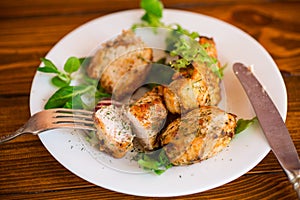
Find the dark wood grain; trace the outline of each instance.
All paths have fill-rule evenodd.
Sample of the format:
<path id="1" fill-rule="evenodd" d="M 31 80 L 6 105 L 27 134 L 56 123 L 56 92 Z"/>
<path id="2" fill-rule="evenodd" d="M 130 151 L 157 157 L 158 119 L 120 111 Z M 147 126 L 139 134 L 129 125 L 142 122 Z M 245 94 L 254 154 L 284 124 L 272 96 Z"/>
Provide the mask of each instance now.
<path id="1" fill-rule="evenodd" d="M 139 0 L 114 0 L 106 1 L 94 0 L 52 1 L 48 0 L 38 1 L 26 0 L 20 1 L 13 0 L 9 1 L 0 1 L 0 106 L 0 136 L 10 133 L 25 123 L 29 116 L 29 97 L 31 82 L 42 57 L 63 37 L 75 28 L 88 21 L 106 14 L 127 9 L 134 9 L 139 7 Z M 243 1 L 233 0 L 164 0 L 165 7 L 175 9 L 182 9 L 207 15 L 220 19 L 236 26 L 248 33 L 266 48 L 277 64 L 284 78 L 288 94 L 288 111 L 286 123 L 299 154 L 300 152 L 300 24 L 299 18 L 300 2 L 296 0 L 285 1 L 261 0 L 247 0 Z M 0 199 L 140 199 L 142 198 L 110 191 L 87 182 L 76 176 L 66 169 L 51 156 L 40 141 L 37 136 L 25 135 L 0 146 Z M 175 198 L 178 199 L 297 199 L 296 195 L 272 152 L 270 152 L 257 166 L 241 177 L 220 187 L 201 193 Z"/>

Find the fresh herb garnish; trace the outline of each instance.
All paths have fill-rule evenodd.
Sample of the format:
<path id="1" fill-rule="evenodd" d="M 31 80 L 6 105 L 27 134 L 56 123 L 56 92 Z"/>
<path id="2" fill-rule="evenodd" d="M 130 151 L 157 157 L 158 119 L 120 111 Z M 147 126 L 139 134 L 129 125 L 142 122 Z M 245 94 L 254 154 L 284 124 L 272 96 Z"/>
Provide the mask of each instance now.
<path id="1" fill-rule="evenodd" d="M 252 119 L 240 119 L 237 121 L 237 125 L 235 129 L 235 134 L 237 134 L 243 131 L 248 128 L 248 127 L 254 123 L 256 123 L 258 121 L 257 117 L 253 117 Z"/>
<path id="2" fill-rule="evenodd" d="M 95 91 L 95 87 L 91 85 L 89 86 L 84 85 L 80 85 L 78 86 L 65 86 L 56 91 L 48 100 L 46 104 L 45 105 L 45 109 L 58 108 L 71 108 L 82 109 L 86 107 L 87 107 L 84 103 L 80 97 L 84 94 L 90 92 Z"/>
<path id="3" fill-rule="evenodd" d="M 140 4 L 141 8 L 143 8 L 146 12 L 142 17 L 141 19 L 146 22 L 153 27 L 157 27 L 162 26 L 161 19 L 163 15 L 163 5 L 161 1 L 157 0 L 142 0 Z"/>
<path id="4" fill-rule="evenodd" d="M 58 69 L 53 62 L 48 59 L 44 58 L 41 58 L 42 63 L 43 61 L 44 66 L 37 69 L 38 71 L 48 73 L 52 73 L 57 74 L 51 80 L 51 81 L 55 86 L 60 87 L 66 86 L 71 84 L 70 83 L 72 78 L 71 77 L 72 73 L 77 71 L 80 67 L 80 61 L 78 58 L 74 57 L 69 57 L 71 58 L 68 58 L 64 66 L 64 71 L 58 70 Z"/>
<path id="5" fill-rule="evenodd" d="M 160 175 L 173 166 L 166 154 L 165 150 L 164 149 L 160 149 L 150 153 L 141 153 L 137 154 L 136 159 L 138 162 L 138 164 L 146 170 L 151 171 L 158 175 Z"/>
<path id="6" fill-rule="evenodd" d="M 167 51 L 171 52 L 171 56 L 172 55 L 180 56 L 180 58 L 171 63 L 172 67 L 177 70 L 188 67 L 192 62 L 198 62 L 203 63 L 215 73 L 219 78 L 223 78 L 223 68 L 219 69 L 217 59 L 211 56 L 209 56 L 205 49 L 205 45 L 200 45 L 195 39 L 199 37 L 199 33 L 195 32 L 191 32 L 184 28 L 178 24 L 173 24 L 167 25 L 162 22 L 161 21 L 163 14 L 163 5 L 161 1 L 157 0 L 141 0 L 141 8 L 145 9 L 145 13 L 141 18 L 143 22 L 142 23 L 134 24 L 132 27 L 133 30 L 140 27 L 144 27 L 165 28 L 170 30 L 170 34 L 166 39 L 167 47 Z"/>
<path id="7" fill-rule="evenodd" d="M 194 39 L 200 36 L 197 32 L 191 32 L 176 23 L 167 25 L 162 22 L 161 20 L 163 16 L 163 7 L 164 9 L 163 3 L 159 0 L 141 0 L 140 7 L 145 10 L 145 14 L 141 17 L 142 23 L 139 23 L 133 24 L 132 29 L 135 30 L 136 28 L 147 27 L 167 28 L 168 29 L 173 30 L 177 33 L 185 35 L 193 39 Z"/>
<path id="8" fill-rule="evenodd" d="M 205 49 L 205 45 L 200 45 L 197 40 L 193 40 L 189 38 L 184 37 L 180 37 L 174 45 L 174 48 L 170 53 L 171 56 L 179 56 L 180 58 L 174 62 L 170 63 L 172 67 L 178 70 L 181 68 L 187 67 L 189 65 L 193 62 L 199 63 L 203 63 L 204 64 L 214 72 L 219 78 L 223 78 L 223 69 L 218 67 L 218 61 L 216 58 L 209 56 Z"/>
<path id="9" fill-rule="evenodd" d="M 68 108 L 87 109 L 91 109 L 82 99 L 82 95 L 94 96 L 95 102 L 99 99 L 103 97 L 108 97 L 111 95 L 104 91 L 102 87 L 98 86 L 99 80 L 92 79 L 87 76 L 85 72 L 85 69 L 89 62 L 89 58 L 83 58 L 71 57 L 67 59 L 64 65 L 63 70 L 59 70 L 54 63 L 50 60 L 45 58 L 41 58 L 41 60 L 44 65 L 43 67 L 39 67 L 37 70 L 41 72 L 55 74 L 55 75 L 51 80 L 52 84 L 59 88 L 48 100 L 44 107 L 45 109 L 58 108 Z M 73 86 L 71 84 L 72 80 L 74 80 L 73 76 L 76 71 L 77 73 L 82 66 L 83 70 L 80 75 L 82 77 L 76 77 L 81 79 L 80 84 Z"/>

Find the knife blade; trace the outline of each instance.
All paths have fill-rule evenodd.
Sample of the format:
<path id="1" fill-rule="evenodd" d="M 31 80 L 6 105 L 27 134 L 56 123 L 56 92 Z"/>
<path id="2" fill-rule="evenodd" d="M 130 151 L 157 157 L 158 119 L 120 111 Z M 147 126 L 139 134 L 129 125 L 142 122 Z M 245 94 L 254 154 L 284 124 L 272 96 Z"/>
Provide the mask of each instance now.
<path id="1" fill-rule="evenodd" d="M 245 91 L 250 101 L 255 112 L 261 127 L 271 148 L 273 152 L 289 179 L 298 195 L 299 200 L 300 198 L 300 163 L 298 154 L 296 149 L 291 138 L 288 130 L 279 112 L 273 102 L 264 88 L 261 84 L 256 78 L 249 67 L 247 67 L 241 63 L 235 63 L 233 66 L 233 70 L 235 74 L 239 80 Z"/>

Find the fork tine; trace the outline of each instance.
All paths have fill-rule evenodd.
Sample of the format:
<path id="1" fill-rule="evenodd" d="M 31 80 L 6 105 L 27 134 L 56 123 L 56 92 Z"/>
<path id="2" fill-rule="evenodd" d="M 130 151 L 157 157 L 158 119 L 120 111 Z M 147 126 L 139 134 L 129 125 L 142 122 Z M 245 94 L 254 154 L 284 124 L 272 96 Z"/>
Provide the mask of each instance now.
<path id="1" fill-rule="evenodd" d="M 55 114 L 53 117 L 53 122 L 51 123 L 58 125 L 58 127 L 72 128 L 78 128 L 82 129 L 95 130 L 93 116 L 93 112 L 91 111 L 84 110 L 64 109 L 56 109 L 54 110 Z"/>
<path id="2" fill-rule="evenodd" d="M 67 114 L 65 115 L 57 115 L 53 116 L 54 119 L 58 121 L 77 121 L 77 120 L 85 122 L 90 122 L 94 123 L 94 121 L 92 117 L 90 117 L 82 115 L 73 115 Z"/>
<path id="3" fill-rule="evenodd" d="M 63 109 L 54 109 L 54 111 L 57 115 L 55 116 L 61 117 L 68 116 L 81 117 L 89 119 L 92 119 L 93 117 L 93 112 L 91 111 L 83 110 L 69 109 L 65 109 L 61 108 Z"/>
<path id="4" fill-rule="evenodd" d="M 53 123 L 58 124 L 69 123 L 84 124 L 92 126 L 94 125 L 94 122 L 92 121 L 87 120 L 79 118 L 78 119 L 76 118 L 69 117 L 66 117 L 62 118 L 55 118 L 53 119 Z"/>
<path id="5" fill-rule="evenodd" d="M 93 122 L 93 112 L 89 111 L 73 110 L 63 109 L 65 110 L 59 109 L 58 108 L 55 112 L 55 115 L 52 117 L 59 119 L 64 119 L 68 118 L 70 121 L 71 117 L 72 119 L 83 120 L 91 122 Z"/>
<path id="6" fill-rule="evenodd" d="M 54 123 L 52 124 L 52 128 L 65 128 L 80 129 L 87 130 L 96 131 L 96 128 L 92 125 L 80 123 L 68 122 L 62 122 L 58 123 Z"/>

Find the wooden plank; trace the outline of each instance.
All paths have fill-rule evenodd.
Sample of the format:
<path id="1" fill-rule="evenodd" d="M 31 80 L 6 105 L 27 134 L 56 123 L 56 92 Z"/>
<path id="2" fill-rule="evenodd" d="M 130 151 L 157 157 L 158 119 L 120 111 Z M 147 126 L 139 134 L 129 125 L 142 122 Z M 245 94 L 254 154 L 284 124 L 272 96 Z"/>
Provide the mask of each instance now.
<path id="1" fill-rule="evenodd" d="M 139 0 L 123 1 L 125 0 L 112 0 L 108 3 L 105 1 L 89 0 L 85 1 L 77 0 L 69 1 L 71 0 L 62 1 L 54 0 L 56 1 L 45 0 L 41 1 L 25 0 L 20 1 L 0 1 L 0 19 L 16 18 L 21 17 L 38 17 L 48 15 L 66 15 L 82 13 L 104 13 L 113 12 L 126 9 L 130 9 L 139 8 Z M 216 1 L 204 0 L 201 1 L 197 0 L 163 0 L 164 5 L 167 9 L 168 7 L 175 8 L 181 8 L 179 9 L 187 8 L 204 7 L 202 8 L 217 7 L 225 5 L 233 6 L 237 4 L 269 4 L 274 3 L 274 1 L 266 0 L 245 0 L 237 2 L 232 0 L 214 0 Z M 288 3 L 294 1 L 284 1 L 280 0 L 276 2 Z"/>
<path id="2" fill-rule="evenodd" d="M 21 1 L 0 1 L 0 106 L 0 136 L 12 132 L 24 124 L 29 117 L 29 95 L 31 82 L 40 59 L 65 35 L 83 23 L 105 14 L 127 9 L 138 8 L 139 1 L 112 0 L 104 3 L 97 0 L 52 1 L 48 0 L 42 1 L 25 0 Z M 300 52 L 299 19 L 300 1 L 244 0 L 246 1 L 222 0 L 211 1 L 207 0 L 163 0 L 166 8 L 184 9 L 208 15 L 223 20 L 240 28 L 251 35 L 265 47 L 275 60 L 284 77 L 288 93 L 288 113 L 286 123 L 296 147 L 300 153 L 300 130 L 299 126 L 300 116 L 300 75 Z M 37 136 L 26 135 L 0 146 L 0 199 L 112 199 L 141 199 L 137 197 L 124 195 L 95 186 L 83 180 L 70 172 L 54 159 L 41 143 Z M 273 153 L 271 151 L 261 163 L 245 175 L 232 182 L 220 187 L 198 194 L 169 199 L 271 199 L 296 199 L 296 195 L 281 169 Z"/>
<path id="3" fill-rule="evenodd" d="M 214 189 L 199 193 L 187 196 L 179 197 L 163 198 L 166 199 L 212 199 L 210 198 L 226 200 L 237 199 L 297 199 L 296 193 L 293 190 L 291 185 L 285 181 L 286 178 L 284 174 L 273 174 L 271 173 L 264 176 L 258 175 L 251 175 L 240 177 L 235 181 Z M 0 197 L 4 199 L 27 199 L 30 195 L 30 199 L 95 199 L 99 198 L 104 199 L 141 199 L 140 197 L 125 195 L 104 189 L 105 188 L 91 186 L 77 188 L 48 191 L 36 192 L 32 194 L 25 191 L 21 191 L 16 193 L 0 193 Z M 159 199 L 157 198 L 142 198 L 145 199 Z"/>

